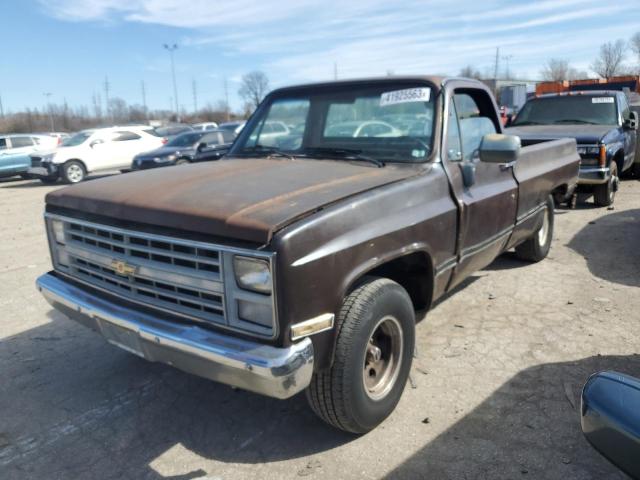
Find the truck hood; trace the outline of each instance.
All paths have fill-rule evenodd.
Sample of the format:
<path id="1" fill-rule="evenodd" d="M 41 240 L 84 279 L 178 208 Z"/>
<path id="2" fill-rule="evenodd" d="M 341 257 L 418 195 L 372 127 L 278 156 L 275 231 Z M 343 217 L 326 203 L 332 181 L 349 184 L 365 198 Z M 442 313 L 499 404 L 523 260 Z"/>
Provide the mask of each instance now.
<path id="1" fill-rule="evenodd" d="M 46 197 L 46 204 L 122 220 L 266 244 L 277 230 L 332 203 L 367 190 L 414 176 L 421 171 L 414 166 L 390 165 L 383 168 L 343 161 L 307 159 L 259 159 L 231 158 L 222 161 L 136 172 L 90 181 L 51 192 Z"/>
<path id="2" fill-rule="evenodd" d="M 563 138 L 575 138 L 578 144 L 594 144 L 599 142 L 605 135 L 617 127 L 610 125 L 568 125 L 565 124 L 561 125 L 538 125 L 514 127 L 507 128 L 505 133 L 519 136 L 523 139 L 532 140 L 549 140 Z"/>

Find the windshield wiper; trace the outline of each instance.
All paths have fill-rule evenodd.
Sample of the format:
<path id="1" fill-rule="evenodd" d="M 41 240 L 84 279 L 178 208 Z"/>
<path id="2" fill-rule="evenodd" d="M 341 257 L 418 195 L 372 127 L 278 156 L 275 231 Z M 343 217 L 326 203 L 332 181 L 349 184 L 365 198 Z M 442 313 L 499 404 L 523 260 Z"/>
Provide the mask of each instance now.
<path id="1" fill-rule="evenodd" d="M 322 155 L 333 156 L 350 160 L 355 160 L 364 161 L 375 164 L 379 168 L 385 167 L 385 162 L 381 160 L 362 154 L 362 150 L 345 148 L 321 147 L 309 147 L 305 149 L 305 153 L 315 155 Z"/>
<path id="2" fill-rule="evenodd" d="M 275 147 L 256 144 L 256 145 L 242 149 L 241 154 L 249 153 L 253 153 L 261 155 L 265 155 L 268 157 L 273 157 L 277 156 L 287 158 L 291 160 L 295 160 L 294 155 L 290 154 Z"/>
<path id="3" fill-rule="evenodd" d="M 563 123 L 569 123 L 588 124 L 594 125 L 597 123 L 580 119 L 560 119 L 562 120 L 557 120 L 553 122 L 554 124 Z"/>

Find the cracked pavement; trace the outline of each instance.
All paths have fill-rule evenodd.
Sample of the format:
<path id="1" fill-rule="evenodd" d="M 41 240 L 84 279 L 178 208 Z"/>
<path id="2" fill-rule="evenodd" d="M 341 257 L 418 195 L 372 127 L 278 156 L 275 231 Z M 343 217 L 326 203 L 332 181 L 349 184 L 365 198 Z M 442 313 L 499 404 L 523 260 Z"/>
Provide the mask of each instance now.
<path id="1" fill-rule="evenodd" d="M 613 210 L 594 208 L 589 200 L 573 211 L 558 209 L 550 257 L 538 264 L 523 264 L 507 253 L 438 303 L 417 327 L 417 353 L 410 381 L 394 414 L 376 430 L 359 438 L 330 429 L 311 413 L 302 394 L 286 401 L 265 398 L 182 373 L 167 366 L 150 363 L 107 344 L 101 338 L 52 310 L 35 290 L 34 279 L 50 268 L 42 218 L 44 194 L 55 188 L 32 181 L 0 180 L 0 202 L 3 224 L 0 234 L 0 411 L 0 478 L 7 480 L 32 478 L 159 479 L 369 478 L 482 479 L 617 479 L 626 478 L 589 446 L 581 435 L 578 411 L 581 386 L 592 372 L 610 368 L 640 377 L 640 181 L 624 180 Z"/>

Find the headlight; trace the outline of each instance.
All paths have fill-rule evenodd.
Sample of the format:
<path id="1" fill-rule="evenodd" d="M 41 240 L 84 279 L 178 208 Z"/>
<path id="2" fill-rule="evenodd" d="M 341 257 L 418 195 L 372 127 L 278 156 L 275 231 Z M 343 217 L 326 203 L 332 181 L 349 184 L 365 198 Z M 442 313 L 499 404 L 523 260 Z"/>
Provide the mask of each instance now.
<path id="1" fill-rule="evenodd" d="M 41 157 L 41 162 L 43 163 L 47 163 L 52 162 L 55 156 L 55 153 L 50 153 L 52 154 L 48 154 Z"/>
<path id="2" fill-rule="evenodd" d="M 58 220 L 51 220 L 51 228 L 56 242 L 60 244 L 65 244 L 65 238 L 64 225 L 62 221 Z"/>
<path id="3" fill-rule="evenodd" d="M 265 294 L 270 294 L 272 290 L 272 280 L 271 273 L 268 262 L 264 260 L 255 258 L 239 256 L 234 256 L 233 262 L 236 281 L 241 288 Z"/>
<path id="4" fill-rule="evenodd" d="M 579 154 L 584 155 L 592 155 L 596 156 L 598 155 L 600 151 L 600 147 L 598 146 L 578 146 L 577 150 Z"/>

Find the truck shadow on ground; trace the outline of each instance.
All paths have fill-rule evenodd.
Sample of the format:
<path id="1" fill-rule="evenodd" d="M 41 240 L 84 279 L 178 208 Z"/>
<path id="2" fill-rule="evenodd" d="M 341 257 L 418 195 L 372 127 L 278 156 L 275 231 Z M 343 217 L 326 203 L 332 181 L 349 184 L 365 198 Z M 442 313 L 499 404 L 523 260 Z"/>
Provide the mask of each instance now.
<path id="1" fill-rule="evenodd" d="M 169 367 L 150 363 L 108 345 L 92 333 L 52 311 L 50 323 L 2 340 L 0 354 L 4 377 L 0 391 L 0 476 L 5 480 L 29 478 L 192 479 L 217 473 L 208 461 L 245 464 L 259 464 L 295 459 L 338 447 L 356 438 L 326 426 L 310 412 L 302 395 L 282 402 L 230 388 L 180 372 Z M 591 373 L 607 368 L 634 375 L 640 374 L 640 355 L 591 357 L 572 362 L 539 365 L 519 372 L 464 417 L 397 467 L 387 478 L 413 479 L 512 478 L 568 478 L 619 479 L 625 478 L 589 447 L 581 435 L 578 412 L 581 387 Z M 173 454 L 168 468 L 162 459 L 168 452 L 178 450 L 179 460 Z M 178 474 L 172 476 L 165 473 L 177 463 Z M 300 464 L 291 466 L 293 475 L 305 462 L 302 458 Z M 434 428 L 427 423 L 415 428 Z"/>
<path id="2" fill-rule="evenodd" d="M 285 401 L 267 398 L 183 373 L 168 366 L 150 363 L 107 344 L 94 333 L 75 324 L 57 312 L 49 311 L 50 323 L 0 341 L 0 361 L 3 380 L 0 386 L 0 458 L 0 476 L 3 480 L 29 478 L 165 478 L 150 466 L 151 462 L 172 448 L 183 448 L 202 458 L 235 463 L 265 463 L 292 459 L 331 449 L 356 438 L 331 428 L 316 417 L 308 407 L 303 393 Z M 196 478 L 204 474 L 195 467 L 192 475 L 182 475 L 174 478 Z"/>
<path id="3" fill-rule="evenodd" d="M 591 273 L 601 279 L 629 286 L 640 286 L 640 209 L 633 209 L 605 215 L 586 225 L 567 243 L 570 248 L 584 257 Z"/>
<path id="4" fill-rule="evenodd" d="M 579 411 L 581 387 L 591 374 L 603 370 L 615 370 L 637 376 L 640 372 L 640 355 L 625 356 L 598 356 L 585 358 L 574 362 L 544 364 L 521 371 L 495 391 L 476 408 L 411 456 L 388 475 L 388 479 L 510 479 L 521 478 L 544 479 L 622 479 L 627 478 L 589 446 L 581 432 Z"/>

